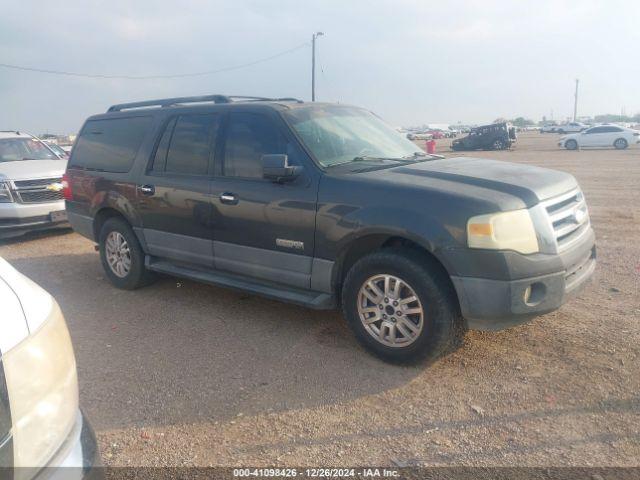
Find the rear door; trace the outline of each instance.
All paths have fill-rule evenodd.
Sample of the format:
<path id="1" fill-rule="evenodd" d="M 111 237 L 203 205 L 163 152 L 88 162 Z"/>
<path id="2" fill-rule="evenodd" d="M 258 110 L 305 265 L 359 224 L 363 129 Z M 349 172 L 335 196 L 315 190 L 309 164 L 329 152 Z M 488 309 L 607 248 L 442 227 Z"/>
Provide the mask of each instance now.
<path id="1" fill-rule="evenodd" d="M 307 165 L 300 176 L 292 182 L 279 184 L 263 178 L 261 156 L 267 154 L 287 154 L 291 165 L 305 165 L 307 158 L 277 113 L 237 111 L 228 113 L 218 170 L 212 184 L 215 266 L 219 269 L 260 279 L 302 288 L 309 288 L 314 244 L 316 204 L 319 175 Z"/>
<path id="2" fill-rule="evenodd" d="M 150 254 L 156 256 L 202 266 L 213 267 L 212 230 L 212 207 L 210 189 L 213 166 L 214 147 L 220 126 L 221 115 L 217 113 L 190 113 L 171 116 L 166 120 L 162 133 L 159 137 L 146 171 L 141 175 L 137 188 L 138 210 L 141 216 L 144 237 Z"/>

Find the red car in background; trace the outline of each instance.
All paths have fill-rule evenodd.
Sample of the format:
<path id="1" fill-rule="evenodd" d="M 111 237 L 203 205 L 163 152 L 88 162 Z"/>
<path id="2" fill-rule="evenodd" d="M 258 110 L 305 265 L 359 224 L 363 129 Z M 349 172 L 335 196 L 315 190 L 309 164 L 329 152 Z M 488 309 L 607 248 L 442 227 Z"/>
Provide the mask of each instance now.
<path id="1" fill-rule="evenodd" d="M 445 138 L 445 135 L 443 131 L 439 130 L 429 130 L 428 133 L 431 134 L 433 139 L 440 139 Z"/>

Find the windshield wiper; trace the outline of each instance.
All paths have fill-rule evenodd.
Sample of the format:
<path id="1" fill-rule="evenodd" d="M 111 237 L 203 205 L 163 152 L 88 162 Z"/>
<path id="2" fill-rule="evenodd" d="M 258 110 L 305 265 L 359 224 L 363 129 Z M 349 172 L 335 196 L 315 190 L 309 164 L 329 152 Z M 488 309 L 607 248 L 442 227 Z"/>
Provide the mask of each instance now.
<path id="1" fill-rule="evenodd" d="M 388 157 L 383 157 L 363 156 L 356 156 L 351 160 L 352 162 L 373 161 L 387 161 L 385 160 L 399 161 L 400 159 Z"/>

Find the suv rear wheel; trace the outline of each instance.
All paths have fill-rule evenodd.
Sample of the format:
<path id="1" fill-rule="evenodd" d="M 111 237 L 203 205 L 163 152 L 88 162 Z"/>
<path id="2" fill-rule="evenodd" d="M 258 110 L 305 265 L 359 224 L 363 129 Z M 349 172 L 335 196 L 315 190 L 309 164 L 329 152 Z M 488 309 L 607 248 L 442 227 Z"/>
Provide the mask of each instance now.
<path id="1" fill-rule="evenodd" d="M 111 283 L 117 287 L 123 289 L 132 290 L 149 284 L 153 279 L 153 274 L 144 267 L 144 254 L 135 234 L 127 222 L 119 218 L 110 218 L 102 226 L 99 237 L 99 248 L 102 265 Z"/>
<path id="2" fill-rule="evenodd" d="M 429 268 L 429 258 L 423 258 L 420 253 L 397 249 L 387 249 L 369 255 L 358 261 L 350 270 L 345 279 L 342 292 L 343 313 L 360 343 L 367 349 L 383 359 L 396 362 L 413 362 L 421 360 L 435 360 L 452 346 L 456 338 L 462 332 L 460 316 L 455 298 L 447 279 L 433 268 Z"/>

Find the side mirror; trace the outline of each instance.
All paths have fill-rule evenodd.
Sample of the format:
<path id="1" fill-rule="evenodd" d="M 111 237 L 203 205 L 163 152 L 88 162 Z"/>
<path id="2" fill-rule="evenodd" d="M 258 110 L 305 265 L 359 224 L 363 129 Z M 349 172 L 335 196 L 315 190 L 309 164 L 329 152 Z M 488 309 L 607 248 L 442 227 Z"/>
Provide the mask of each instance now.
<path id="1" fill-rule="evenodd" d="M 288 156 L 285 154 L 270 154 L 262 156 L 263 174 L 263 178 L 271 180 L 279 183 L 294 181 L 300 174 L 302 167 L 294 166 L 290 166 L 288 163 Z"/>

